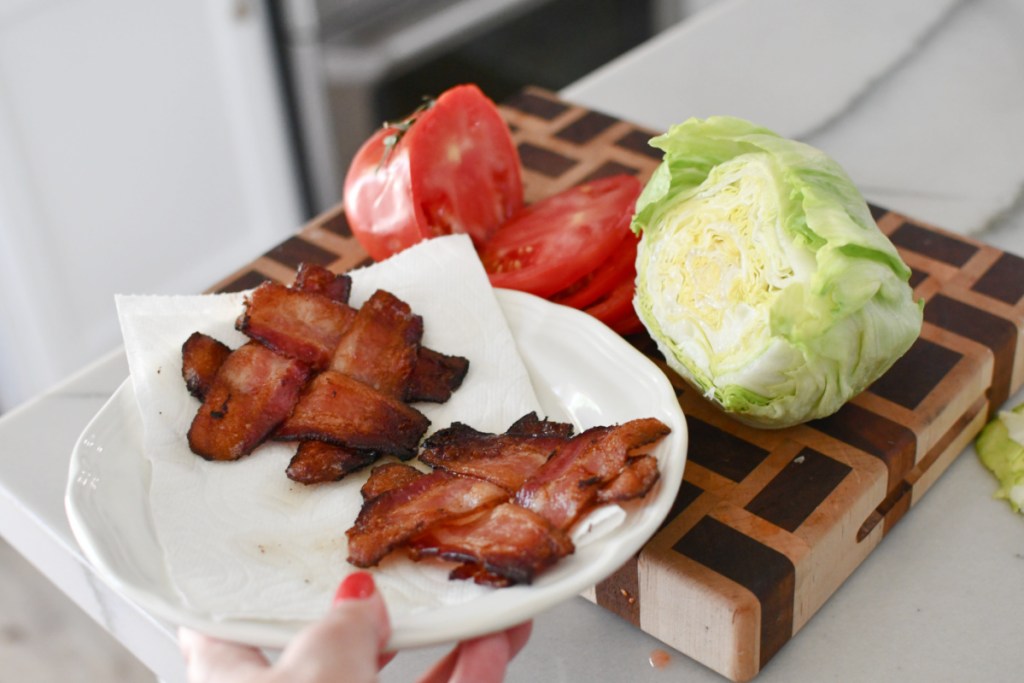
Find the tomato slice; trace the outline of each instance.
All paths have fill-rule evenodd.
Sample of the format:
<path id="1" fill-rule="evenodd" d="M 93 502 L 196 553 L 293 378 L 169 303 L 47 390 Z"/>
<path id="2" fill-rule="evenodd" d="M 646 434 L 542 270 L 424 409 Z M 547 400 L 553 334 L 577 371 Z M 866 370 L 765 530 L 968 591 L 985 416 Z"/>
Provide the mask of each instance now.
<path id="1" fill-rule="evenodd" d="M 372 135 L 356 153 L 346 175 L 343 200 L 346 217 L 355 236 L 374 260 L 381 260 L 428 237 L 452 233 L 468 233 L 478 248 L 524 203 L 519 156 L 509 130 L 496 105 L 474 85 L 459 85 L 444 92 L 436 101 L 399 124 L 384 127 Z"/>
<path id="2" fill-rule="evenodd" d="M 636 275 L 635 264 L 637 252 L 638 239 L 636 235 L 627 229 L 626 233 L 612 255 L 596 269 L 568 287 L 550 297 L 553 302 L 582 309 L 597 301 L 607 294 L 624 280 L 634 279 Z"/>
<path id="3" fill-rule="evenodd" d="M 643 327 L 632 304 L 635 292 L 635 283 L 632 278 L 621 282 L 609 293 L 604 298 L 592 305 L 582 310 L 600 320 L 620 334 L 629 334 L 640 331 Z"/>
<path id="4" fill-rule="evenodd" d="M 641 187 L 639 180 L 631 175 L 622 174 L 603 178 L 579 185 L 523 208 L 495 233 L 479 253 L 493 286 L 521 290 L 545 297 L 560 292 L 596 269 L 611 256 L 627 231 Z"/>

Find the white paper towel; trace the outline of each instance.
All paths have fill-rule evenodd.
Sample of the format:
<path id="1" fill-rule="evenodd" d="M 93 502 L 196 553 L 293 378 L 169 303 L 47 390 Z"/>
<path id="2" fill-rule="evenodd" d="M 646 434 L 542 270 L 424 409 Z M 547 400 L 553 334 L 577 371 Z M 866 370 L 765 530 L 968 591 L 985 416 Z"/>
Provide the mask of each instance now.
<path id="1" fill-rule="evenodd" d="M 181 345 L 193 331 L 202 331 L 235 348 L 246 340 L 233 326 L 242 308 L 243 294 L 191 296 L 118 296 L 117 304 L 132 380 L 143 421 L 145 455 L 152 463 L 150 507 L 169 575 L 185 604 L 216 619 L 308 620 L 323 614 L 340 579 L 353 569 L 346 561 L 345 533 L 361 506 L 360 488 L 368 473 L 354 474 L 337 483 L 308 486 L 289 481 L 284 472 L 295 446 L 269 442 L 238 462 L 208 462 L 190 452 L 185 435 L 199 404 L 187 393 L 181 375 Z M 431 421 L 431 432 L 458 420 L 484 431 L 501 431 L 539 405 L 505 319 L 469 239 L 462 235 L 428 240 L 389 259 L 353 273 L 352 305 L 358 306 L 380 287 L 408 302 L 424 319 L 424 344 L 440 352 L 467 357 L 471 364 L 465 381 L 446 404 L 416 404 Z M 414 564 L 402 558 L 388 558 L 377 570 L 377 582 L 394 614 L 462 602 L 489 590 L 466 582 L 447 581 L 447 569 L 427 563 Z"/>

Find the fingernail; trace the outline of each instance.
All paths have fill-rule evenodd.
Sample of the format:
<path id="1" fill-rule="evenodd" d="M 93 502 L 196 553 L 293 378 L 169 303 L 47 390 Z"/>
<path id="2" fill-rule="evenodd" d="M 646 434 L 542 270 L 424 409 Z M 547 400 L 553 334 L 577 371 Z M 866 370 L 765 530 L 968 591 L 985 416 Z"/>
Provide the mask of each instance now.
<path id="1" fill-rule="evenodd" d="M 375 590 L 375 586 L 373 578 L 370 573 L 362 571 L 358 571 L 347 575 L 343 581 L 339 585 L 334 598 L 334 605 L 342 601 L 355 599 L 358 600 L 368 598 L 374 594 Z"/>

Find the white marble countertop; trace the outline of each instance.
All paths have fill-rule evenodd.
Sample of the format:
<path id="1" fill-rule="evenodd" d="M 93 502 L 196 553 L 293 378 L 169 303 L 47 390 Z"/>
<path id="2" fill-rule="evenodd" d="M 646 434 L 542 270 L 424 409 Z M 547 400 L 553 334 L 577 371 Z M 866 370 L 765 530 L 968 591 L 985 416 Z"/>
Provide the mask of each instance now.
<path id="1" fill-rule="evenodd" d="M 721 0 L 710 9 L 564 90 L 564 97 L 656 129 L 690 117 L 721 113 L 740 115 L 823 148 L 843 164 L 871 201 L 949 229 L 971 234 L 1001 248 L 1024 255 L 1024 82 L 1024 0 L 863 0 L 857 3 L 810 0 Z M 990 497 L 996 483 L 969 448 L 800 632 L 767 664 L 757 681 L 1015 681 L 1024 665 L 1018 627 L 1024 608 L 1024 519 Z M 128 374 L 122 353 L 117 350 L 58 386 L 0 418 L 0 534 L 165 681 L 183 680 L 172 628 L 117 594 L 85 561 L 71 534 L 62 504 L 70 452 L 83 427 Z M 538 617 L 532 642 L 510 669 L 508 681 L 721 681 L 725 679 L 583 599 L 574 599 Z M 412 681 L 439 650 L 405 652 L 384 670 L 383 681 Z M 652 668 L 647 659 L 655 648 L 668 649 L 672 657 L 665 668 Z"/>

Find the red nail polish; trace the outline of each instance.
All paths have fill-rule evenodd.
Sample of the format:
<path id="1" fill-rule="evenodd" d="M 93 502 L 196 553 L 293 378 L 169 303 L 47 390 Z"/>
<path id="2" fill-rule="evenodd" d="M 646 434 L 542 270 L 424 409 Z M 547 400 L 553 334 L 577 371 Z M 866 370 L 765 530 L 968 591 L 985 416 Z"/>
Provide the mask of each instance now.
<path id="1" fill-rule="evenodd" d="M 348 574 L 338 587 L 334 599 L 335 604 L 344 600 L 361 599 L 369 598 L 375 591 L 375 586 L 373 578 L 370 573 L 362 571 L 359 571 Z"/>

